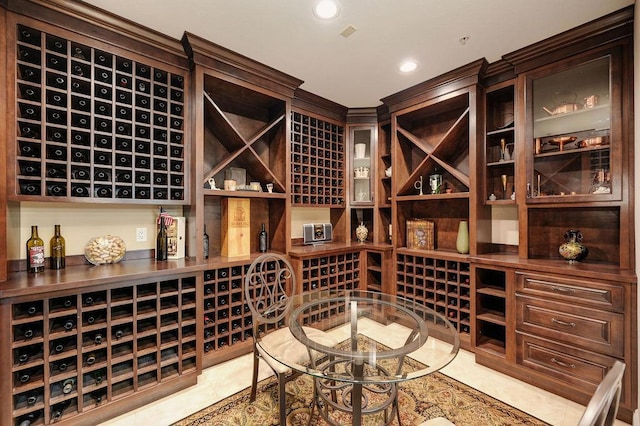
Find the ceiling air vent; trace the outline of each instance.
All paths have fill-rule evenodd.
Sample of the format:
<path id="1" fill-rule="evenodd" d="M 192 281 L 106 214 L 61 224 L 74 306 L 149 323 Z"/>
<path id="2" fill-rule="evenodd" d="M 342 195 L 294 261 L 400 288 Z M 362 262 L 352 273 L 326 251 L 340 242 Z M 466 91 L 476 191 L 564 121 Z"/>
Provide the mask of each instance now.
<path id="1" fill-rule="evenodd" d="M 347 27 L 340 32 L 340 36 L 341 35 L 345 38 L 349 37 L 350 36 L 357 31 L 357 28 L 352 25 L 348 25 Z"/>

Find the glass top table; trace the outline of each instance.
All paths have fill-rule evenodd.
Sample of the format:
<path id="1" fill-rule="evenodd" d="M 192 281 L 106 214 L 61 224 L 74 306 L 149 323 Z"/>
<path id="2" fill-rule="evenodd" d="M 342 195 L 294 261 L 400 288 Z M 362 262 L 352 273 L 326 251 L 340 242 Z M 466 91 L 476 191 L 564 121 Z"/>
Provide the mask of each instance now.
<path id="1" fill-rule="evenodd" d="M 314 378 L 314 400 L 323 418 L 331 424 L 341 424 L 331 416 L 333 412 L 349 413 L 351 424 L 358 425 L 362 423 L 362 417 L 382 413 L 385 423 L 389 424 L 397 413 L 397 383 L 421 377 L 441 369 L 454 359 L 459 349 L 459 335 L 447 318 L 422 304 L 396 296 L 356 290 L 346 291 L 319 291 L 297 295 L 292 298 L 287 320 L 290 329 L 289 342 L 278 342 L 287 349 L 271 347 L 270 339 L 258 339 L 257 344 L 268 354 L 284 365 Z M 307 353 L 300 357 L 301 349 Z"/>

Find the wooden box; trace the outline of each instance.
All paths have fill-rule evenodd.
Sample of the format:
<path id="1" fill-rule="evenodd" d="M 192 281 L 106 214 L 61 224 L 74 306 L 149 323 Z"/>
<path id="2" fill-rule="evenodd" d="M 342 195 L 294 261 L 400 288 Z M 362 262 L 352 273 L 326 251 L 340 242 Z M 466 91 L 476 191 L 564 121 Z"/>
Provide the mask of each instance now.
<path id="1" fill-rule="evenodd" d="M 406 224 L 407 228 L 406 236 L 407 242 L 407 248 L 412 249 L 417 249 L 434 250 L 436 246 L 435 237 L 435 225 L 433 221 L 422 219 L 409 219 Z"/>
<path id="2" fill-rule="evenodd" d="M 229 257 L 249 256 L 251 243 L 250 214 L 250 200 L 241 198 L 223 198 L 221 201 L 222 212 L 221 229 L 221 241 L 222 239 L 221 255 Z"/>

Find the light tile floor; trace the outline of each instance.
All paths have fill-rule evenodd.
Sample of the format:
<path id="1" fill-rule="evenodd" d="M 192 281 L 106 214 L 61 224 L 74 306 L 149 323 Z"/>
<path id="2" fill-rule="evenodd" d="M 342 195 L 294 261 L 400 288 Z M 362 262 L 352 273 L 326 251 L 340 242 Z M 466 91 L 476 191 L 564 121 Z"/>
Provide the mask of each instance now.
<path id="1" fill-rule="evenodd" d="M 251 381 L 251 355 L 245 355 L 206 369 L 199 377 L 196 385 L 101 424 L 101 426 L 158 426 L 169 425 L 249 386 Z M 473 353 L 461 350 L 453 361 L 441 370 L 444 374 L 535 416 L 555 426 L 576 426 L 585 407 L 475 363 Z M 378 342 L 389 344 L 384 339 L 403 338 L 402 327 L 392 323 L 381 330 L 379 324 L 373 323 L 370 330 L 359 329 L 365 334 L 377 336 Z M 445 419 L 434 419 L 425 424 L 429 426 L 445 426 L 452 424 Z M 271 372 L 265 364 L 260 365 L 260 380 L 267 377 Z M 337 338 L 344 334 L 344 330 L 336 330 Z M 617 421 L 615 426 L 623 426 L 627 423 Z M 445 347 L 436 349 L 449 350 Z"/>

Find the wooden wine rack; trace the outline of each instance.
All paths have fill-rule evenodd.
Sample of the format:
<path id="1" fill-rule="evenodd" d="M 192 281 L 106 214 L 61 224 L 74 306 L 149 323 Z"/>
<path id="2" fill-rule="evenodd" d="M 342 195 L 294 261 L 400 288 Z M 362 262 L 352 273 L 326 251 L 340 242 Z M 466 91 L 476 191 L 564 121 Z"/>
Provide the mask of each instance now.
<path id="1" fill-rule="evenodd" d="M 469 341 L 471 325 L 471 304 L 470 263 L 447 258 L 399 252 L 397 256 L 397 268 L 396 277 L 397 295 L 416 302 L 420 303 L 446 317 L 460 333 L 462 339 Z"/>
<path id="2" fill-rule="evenodd" d="M 253 334 L 252 314 L 246 300 L 244 288 L 251 261 L 240 263 L 228 264 L 223 267 L 204 271 L 204 353 L 203 366 L 210 366 L 251 351 L 251 345 Z M 282 326 L 284 324 L 262 324 L 261 332 L 266 333 Z"/>
<path id="3" fill-rule="evenodd" d="M 361 289 L 361 250 L 332 250 L 319 248 L 324 253 L 308 253 L 304 254 L 296 253 L 291 254 L 293 267 L 299 280 L 297 292 L 302 293 L 320 291 L 354 290 Z M 311 314 L 306 316 L 302 319 L 303 325 L 328 320 L 335 314 L 344 312 L 344 303 L 327 303 Z"/>
<path id="4" fill-rule="evenodd" d="M 294 206 L 314 206 L 318 205 L 344 207 L 345 184 L 344 179 L 345 162 L 344 153 L 344 127 L 340 125 L 316 118 L 297 112 L 291 112 L 291 201 Z"/>
<path id="5" fill-rule="evenodd" d="M 204 272 L 204 350 L 205 356 L 210 353 L 225 349 L 230 346 L 252 339 L 252 328 L 251 313 L 245 301 L 244 290 L 245 273 L 251 263 L 245 265 L 238 265 L 208 270 Z"/>
<path id="6" fill-rule="evenodd" d="M 95 410 L 112 406 L 127 397 L 189 374 L 197 375 L 196 326 L 196 277 L 183 275 L 156 281 L 145 281 L 139 284 L 96 288 L 80 293 L 64 295 L 57 293 L 48 298 L 13 303 L 10 308 L 10 327 L 13 382 L 11 423 L 17 425 L 26 419 L 33 418 L 33 424 L 50 424 L 58 420 L 69 420 L 71 424 L 87 424 L 87 415 L 96 417 Z"/>
<path id="7" fill-rule="evenodd" d="M 97 47 L 94 40 L 56 29 L 54 34 L 45 27 L 16 23 L 16 41 L 8 44 L 15 47 L 16 97 L 15 193 L 18 199 L 94 200 L 141 201 L 181 204 L 189 199 L 184 174 L 188 168 L 185 145 L 185 84 L 186 70 L 131 55 L 110 53 L 105 46 Z"/>

